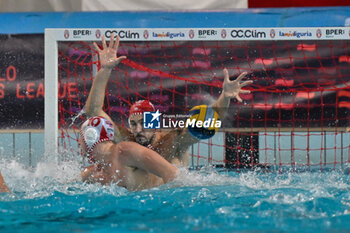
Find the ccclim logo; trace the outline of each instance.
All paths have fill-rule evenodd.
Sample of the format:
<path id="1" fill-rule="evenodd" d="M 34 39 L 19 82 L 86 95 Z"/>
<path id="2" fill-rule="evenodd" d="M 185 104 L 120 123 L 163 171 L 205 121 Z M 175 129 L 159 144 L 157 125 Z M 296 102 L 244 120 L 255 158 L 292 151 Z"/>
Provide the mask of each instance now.
<path id="1" fill-rule="evenodd" d="M 117 36 L 117 35 L 121 38 L 135 39 L 139 39 L 140 38 L 140 34 L 138 32 L 134 32 L 130 30 L 119 30 L 121 31 L 113 30 L 108 30 L 106 31 L 105 32 L 105 36 L 106 38 L 110 38 L 112 33 L 115 35 L 113 36 Z"/>
<path id="2" fill-rule="evenodd" d="M 143 128 L 146 129 L 160 129 L 161 127 L 161 122 L 160 118 L 161 114 L 158 109 L 156 112 L 144 112 L 143 115 Z"/>
<path id="3" fill-rule="evenodd" d="M 231 37 L 234 38 L 266 38 L 266 33 L 263 31 L 253 30 L 247 29 L 249 30 L 232 30 L 231 33 Z"/>

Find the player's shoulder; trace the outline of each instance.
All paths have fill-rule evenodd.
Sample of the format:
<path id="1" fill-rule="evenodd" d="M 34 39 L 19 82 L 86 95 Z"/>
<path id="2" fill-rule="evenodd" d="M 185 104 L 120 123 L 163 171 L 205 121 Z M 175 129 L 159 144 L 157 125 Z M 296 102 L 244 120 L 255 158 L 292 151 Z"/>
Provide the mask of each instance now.
<path id="1" fill-rule="evenodd" d="M 174 146 L 178 145 L 179 142 L 181 142 L 181 140 L 184 130 L 182 129 L 174 129 L 166 131 L 157 133 L 157 135 L 155 141 L 156 143 L 154 144 L 157 144 L 157 142 L 161 142 L 160 144 L 163 146 Z"/>

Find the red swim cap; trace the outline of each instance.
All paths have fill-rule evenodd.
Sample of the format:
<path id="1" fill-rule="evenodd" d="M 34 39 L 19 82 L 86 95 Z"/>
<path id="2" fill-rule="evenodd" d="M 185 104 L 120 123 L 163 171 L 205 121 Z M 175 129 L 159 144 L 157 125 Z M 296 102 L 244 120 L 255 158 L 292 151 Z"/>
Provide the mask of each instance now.
<path id="1" fill-rule="evenodd" d="M 114 127 L 112 123 L 107 119 L 103 117 L 99 116 L 98 117 L 94 117 L 90 118 L 84 122 L 81 128 L 80 133 L 81 136 L 87 147 L 87 153 L 91 153 L 94 147 L 99 143 L 106 141 L 112 141 L 114 137 Z"/>
<path id="2" fill-rule="evenodd" d="M 143 114 L 143 112 L 152 112 L 156 111 L 154 106 L 150 101 L 146 100 L 140 100 L 136 102 L 131 106 L 131 107 L 129 111 L 129 117 L 130 117 L 137 114 Z"/>

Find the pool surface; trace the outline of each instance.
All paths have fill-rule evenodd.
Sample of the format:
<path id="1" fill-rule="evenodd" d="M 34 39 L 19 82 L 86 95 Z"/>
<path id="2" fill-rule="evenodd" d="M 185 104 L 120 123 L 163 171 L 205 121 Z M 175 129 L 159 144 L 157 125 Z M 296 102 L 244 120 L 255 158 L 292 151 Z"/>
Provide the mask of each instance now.
<path id="1" fill-rule="evenodd" d="M 103 187 L 97 184 L 85 184 L 73 180 L 81 171 L 77 162 L 41 163 L 33 170 L 27 169 L 14 161 L 1 161 L 0 168 L 7 183 L 14 195 L 4 194 L 0 195 L 0 232 L 165 232 L 328 232 L 350 232 L 350 176 L 339 171 L 327 172 L 284 173 L 244 172 L 219 172 L 210 168 L 205 168 L 200 171 L 190 171 L 182 170 L 178 179 L 171 183 L 154 189 L 136 192 L 130 192 L 114 185 Z"/>

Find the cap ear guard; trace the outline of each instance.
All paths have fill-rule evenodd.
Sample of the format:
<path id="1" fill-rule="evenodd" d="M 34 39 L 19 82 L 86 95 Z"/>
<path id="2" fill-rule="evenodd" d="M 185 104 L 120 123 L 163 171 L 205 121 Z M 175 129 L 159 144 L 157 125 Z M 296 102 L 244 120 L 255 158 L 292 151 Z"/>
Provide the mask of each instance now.
<path id="1" fill-rule="evenodd" d="M 91 127 L 89 128 L 87 128 L 84 133 L 84 140 L 86 144 L 88 147 L 92 147 L 97 140 L 98 142 L 98 133 L 96 129 Z"/>
<path id="2" fill-rule="evenodd" d="M 94 117 L 90 118 L 86 121 L 83 124 L 80 131 L 80 134 L 87 148 L 87 152 L 88 154 L 92 152 L 95 146 L 99 143 L 106 141 L 113 141 L 114 135 L 114 127 L 112 123 L 107 119 L 99 116 L 100 117 Z"/>

